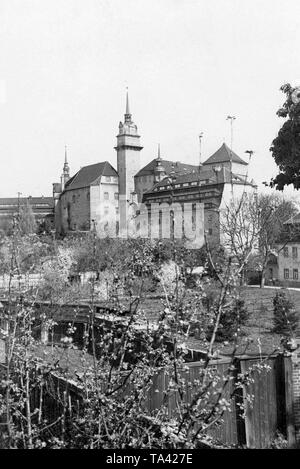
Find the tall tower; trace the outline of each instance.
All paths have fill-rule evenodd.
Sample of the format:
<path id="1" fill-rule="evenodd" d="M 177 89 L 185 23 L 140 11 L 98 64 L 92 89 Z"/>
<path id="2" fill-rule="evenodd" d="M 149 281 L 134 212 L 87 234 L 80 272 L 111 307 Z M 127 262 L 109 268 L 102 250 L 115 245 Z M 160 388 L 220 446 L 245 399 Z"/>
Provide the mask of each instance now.
<path id="1" fill-rule="evenodd" d="M 61 176 L 61 189 L 63 192 L 66 183 L 70 178 L 70 168 L 67 159 L 67 148 L 65 145 L 65 159 L 63 168 L 63 172 Z"/>
<path id="2" fill-rule="evenodd" d="M 119 132 L 117 136 L 117 145 L 115 148 L 117 152 L 117 167 L 119 179 L 119 198 L 131 202 L 133 202 L 135 190 L 134 183 L 134 177 L 140 168 L 140 152 L 143 148 L 140 144 L 140 137 L 137 131 L 137 127 L 132 120 L 132 116 L 129 107 L 128 90 L 127 92 L 126 97 L 126 111 L 124 117 L 124 122 L 119 122 Z"/>

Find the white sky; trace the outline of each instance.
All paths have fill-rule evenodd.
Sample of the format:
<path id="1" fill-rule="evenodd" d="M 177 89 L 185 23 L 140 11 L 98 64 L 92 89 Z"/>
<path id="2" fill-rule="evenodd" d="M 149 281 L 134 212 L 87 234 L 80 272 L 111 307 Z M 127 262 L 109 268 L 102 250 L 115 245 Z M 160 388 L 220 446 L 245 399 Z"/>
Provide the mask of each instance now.
<path id="1" fill-rule="evenodd" d="M 249 174 L 259 183 L 276 174 L 276 167 L 269 151 L 271 143 L 283 121 L 275 115 L 285 96 L 279 91 L 281 84 L 300 80 L 300 0 L 29 0 L 0 0 L 0 143 L 1 173 L 0 196 L 16 196 L 19 190 L 24 195 L 52 195 L 52 182 L 59 180 L 63 164 L 65 142 L 68 147 L 68 156 L 72 174 L 82 166 L 107 159 L 116 167 L 115 137 L 125 110 L 125 87 L 129 87 L 131 113 L 143 140 L 142 165 L 156 156 L 159 141 L 163 158 L 198 164 L 198 133 L 203 130 L 203 159 L 209 157 L 226 140 L 230 145 L 230 126 L 226 118 L 228 114 L 236 116 L 233 149 L 244 159 L 246 149 L 255 150 Z"/>

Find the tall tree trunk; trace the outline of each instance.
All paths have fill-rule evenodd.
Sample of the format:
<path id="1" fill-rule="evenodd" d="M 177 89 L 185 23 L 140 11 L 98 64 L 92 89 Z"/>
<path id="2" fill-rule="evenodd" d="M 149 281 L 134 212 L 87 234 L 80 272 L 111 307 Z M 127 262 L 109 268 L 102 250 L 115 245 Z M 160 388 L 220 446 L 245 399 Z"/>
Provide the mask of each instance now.
<path id="1" fill-rule="evenodd" d="M 268 257 L 268 253 L 265 257 L 264 261 L 263 261 L 261 277 L 260 288 L 264 288 L 265 284 L 266 267 L 267 265 Z"/>

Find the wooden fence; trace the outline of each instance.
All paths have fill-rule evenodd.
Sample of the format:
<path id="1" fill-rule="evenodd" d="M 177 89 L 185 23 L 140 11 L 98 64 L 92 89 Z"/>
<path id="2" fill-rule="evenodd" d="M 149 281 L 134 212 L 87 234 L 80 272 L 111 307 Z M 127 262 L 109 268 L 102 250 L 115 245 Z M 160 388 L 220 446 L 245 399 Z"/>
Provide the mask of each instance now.
<path id="1" fill-rule="evenodd" d="M 236 382 L 240 377 L 239 373 L 250 373 L 252 380 L 247 386 L 243 386 L 231 401 L 231 408 L 223 414 L 220 424 L 209 430 L 209 434 L 221 443 L 231 446 L 253 448 L 269 448 L 278 431 L 286 437 L 291 448 L 295 442 L 292 406 L 292 367 L 291 356 L 278 355 L 264 360 L 264 363 L 268 365 L 268 369 L 259 370 L 255 367 L 262 362 L 260 357 L 241 357 L 235 360 L 235 368 L 232 374 L 232 378 L 226 385 L 223 397 L 228 397 L 235 388 Z M 58 418 L 65 404 L 67 409 L 80 406 L 81 390 L 74 383 L 52 375 L 51 380 L 51 391 L 44 400 L 43 413 L 50 422 Z M 159 372 L 154 378 L 145 405 L 145 410 L 151 412 L 161 408 L 164 401 L 169 380 L 169 376 L 163 372 Z M 186 376 L 187 381 L 195 381 L 203 368 L 203 364 L 199 362 L 187 363 L 188 369 Z M 230 359 L 224 358 L 211 363 L 222 376 L 227 376 Z M 175 413 L 176 405 L 174 395 L 170 395 L 167 404 L 170 418 Z M 38 405 L 39 396 L 37 392 L 33 398 L 33 405 Z M 241 409 L 239 404 L 245 404 L 245 415 L 243 418 Z M 191 402 L 191 395 L 187 391 L 187 402 Z M 246 399 L 250 394 L 253 398 L 251 403 Z"/>
<path id="2" fill-rule="evenodd" d="M 210 434 L 219 441 L 227 445 L 233 445 L 251 448 L 268 448 L 278 432 L 286 436 L 291 446 L 295 443 L 292 404 L 292 362 L 289 356 L 278 355 L 262 361 L 268 368 L 260 369 L 256 366 L 262 363 L 261 357 L 242 357 L 235 360 L 235 369 L 225 388 L 223 397 L 227 397 L 232 394 L 240 377 L 240 373 L 250 373 L 250 383 L 242 387 L 232 400 L 230 410 L 224 413 L 220 425 L 210 430 Z M 152 411 L 161 407 L 163 400 L 164 393 L 168 385 L 168 377 L 163 372 L 155 376 L 147 401 L 147 410 Z M 203 365 L 199 362 L 188 363 L 189 370 L 185 380 L 193 382 L 197 378 Z M 221 359 L 210 364 L 216 367 L 220 375 L 227 376 L 231 360 Z M 170 417 L 175 411 L 175 400 L 171 397 L 168 403 Z M 242 415 L 241 404 L 245 405 L 245 416 Z M 247 397 L 252 396 L 250 403 Z M 187 401 L 191 398 L 187 394 Z"/>

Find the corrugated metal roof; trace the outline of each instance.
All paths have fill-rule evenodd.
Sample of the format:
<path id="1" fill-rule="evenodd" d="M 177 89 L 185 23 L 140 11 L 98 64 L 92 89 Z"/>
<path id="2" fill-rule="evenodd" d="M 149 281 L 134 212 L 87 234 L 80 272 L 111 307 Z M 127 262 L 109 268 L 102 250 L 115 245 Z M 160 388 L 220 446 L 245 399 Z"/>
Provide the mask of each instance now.
<path id="1" fill-rule="evenodd" d="M 101 176 L 112 176 L 117 177 L 118 175 L 116 171 L 108 161 L 98 163 L 87 166 L 82 167 L 74 176 L 70 178 L 66 185 L 64 190 L 66 191 L 81 188 L 88 187 L 92 185 L 96 184 Z"/>
<path id="2" fill-rule="evenodd" d="M 15 206 L 22 205 L 28 202 L 31 205 L 37 205 L 41 204 L 44 205 L 46 204 L 53 208 L 54 204 L 54 200 L 53 197 L 21 197 L 19 198 L 13 197 L 11 198 L 0 198 L 0 206 L 4 205 L 8 205 Z"/>

